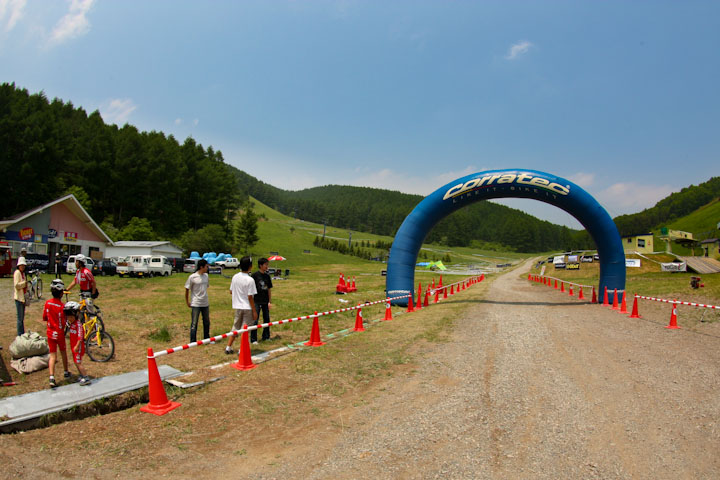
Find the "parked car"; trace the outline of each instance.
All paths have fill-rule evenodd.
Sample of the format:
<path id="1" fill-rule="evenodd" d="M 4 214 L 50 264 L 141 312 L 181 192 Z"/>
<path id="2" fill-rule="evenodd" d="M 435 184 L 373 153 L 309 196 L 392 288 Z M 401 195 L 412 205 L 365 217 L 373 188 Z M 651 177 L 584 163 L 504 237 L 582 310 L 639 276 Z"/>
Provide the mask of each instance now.
<path id="1" fill-rule="evenodd" d="M 117 274 L 122 277 L 126 276 L 141 277 L 145 277 L 149 276 L 149 261 L 151 257 L 148 255 L 131 255 L 119 260 L 117 264 Z"/>
<path id="2" fill-rule="evenodd" d="M 215 265 L 218 265 L 223 267 L 224 268 L 230 268 L 235 269 L 239 268 L 239 260 L 236 258 L 232 257 L 228 257 L 223 260 L 215 262 Z"/>
<path id="3" fill-rule="evenodd" d="M 169 260 L 169 261 L 172 266 L 172 268 L 173 272 L 182 272 L 185 261 L 185 259 L 181 258 L 172 257 L 167 259 Z"/>
<path id="4" fill-rule="evenodd" d="M 200 259 L 195 258 L 193 259 L 186 259 L 184 264 L 183 267 L 183 272 L 188 273 L 194 273 L 197 269 L 197 263 Z"/>
<path id="5" fill-rule="evenodd" d="M 67 260 L 66 269 L 67 274 L 75 274 L 76 272 L 75 255 L 70 255 Z M 85 256 L 85 266 L 92 272 L 94 268 L 95 263 L 92 258 Z"/>
<path id="6" fill-rule="evenodd" d="M 101 260 L 96 263 L 92 271 L 93 275 L 99 275 L 104 276 L 109 275 L 111 276 L 116 274 L 117 270 L 117 265 L 114 259 L 110 259 L 106 258 Z"/>
<path id="7" fill-rule="evenodd" d="M 163 256 L 151 256 L 148 267 L 150 276 L 168 276 L 172 274 L 172 266 L 169 261 L 167 257 Z"/>

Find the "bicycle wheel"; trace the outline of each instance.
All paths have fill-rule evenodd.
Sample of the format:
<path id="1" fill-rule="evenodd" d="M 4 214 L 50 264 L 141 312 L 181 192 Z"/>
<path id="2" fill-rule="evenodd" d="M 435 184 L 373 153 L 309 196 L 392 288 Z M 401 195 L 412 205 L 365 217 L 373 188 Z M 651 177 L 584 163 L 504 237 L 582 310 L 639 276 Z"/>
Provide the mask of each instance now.
<path id="1" fill-rule="evenodd" d="M 110 334 L 102 330 L 94 330 L 86 340 L 86 351 L 90 359 L 97 362 L 106 362 L 113 357 L 115 348 L 114 341 L 110 335 Z"/>
<path id="2" fill-rule="evenodd" d="M 40 279 L 39 277 L 36 286 L 36 296 L 38 299 L 42 298 L 42 293 L 43 285 L 41 277 Z"/>

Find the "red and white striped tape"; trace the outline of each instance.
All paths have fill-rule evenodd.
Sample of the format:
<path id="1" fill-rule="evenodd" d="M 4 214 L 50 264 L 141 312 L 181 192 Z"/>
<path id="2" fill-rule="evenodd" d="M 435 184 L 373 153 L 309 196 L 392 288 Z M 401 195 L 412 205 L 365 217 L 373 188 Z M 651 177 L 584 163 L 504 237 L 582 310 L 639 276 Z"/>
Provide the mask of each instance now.
<path id="1" fill-rule="evenodd" d="M 231 336 L 237 336 L 244 331 L 256 330 L 260 328 L 264 328 L 269 326 L 278 325 L 319 317 L 336 313 L 351 311 L 369 306 L 399 299 L 411 297 L 411 295 L 405 295 L 364 303 L 357 306 L 339 309 L 297 317 L 246 327 L 240 331 L 236 330 L 220 335 L 212 337 L 199 341 L 155 352 L 153 356 L 147 358 L 155 358 L 167 355 L 194 347 L 206 345 L 219 340 L 225 339 Z"/>
<path id="2" fill-rule="evenodd" d="M 562 282 L 563 282 L 568 285 L 572 285 L 584 288 L 590 288 L 593 286 L 591 285 L 585 285 L 567 281 L 568 280 L 563 280 L 555 277 L 547 276 L 542 276 L 539 278 L 547 278 L 552 280 L 556 280 Z"/>
<path id="3" fill-rule="evenodd" d="M 683 305 L 699 307 L 703 308 L 716 309 L 720 309 L 720 306 L 710 305 L 692 302 L 681 301 L 675 300 L 670 300 L 653 297 L 644 296 L 635 294 L 636 298 L 666 303 L 670 303 L 678 305 Z"/>

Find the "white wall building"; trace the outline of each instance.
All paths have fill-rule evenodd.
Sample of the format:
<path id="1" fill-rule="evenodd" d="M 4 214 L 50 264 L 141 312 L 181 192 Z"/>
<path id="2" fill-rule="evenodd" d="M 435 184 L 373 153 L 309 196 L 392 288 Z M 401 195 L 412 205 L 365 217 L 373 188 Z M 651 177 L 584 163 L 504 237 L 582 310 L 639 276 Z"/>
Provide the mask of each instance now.
<path id="1" fill-rule="evenodd" d="M 131 255 L 163 255 L 169 258 L 183 258 L 182 249 L 168 241 L 117 241 L 111 246 L 106 247 L 105 254 L 106 257 L 123 257 Z"/>

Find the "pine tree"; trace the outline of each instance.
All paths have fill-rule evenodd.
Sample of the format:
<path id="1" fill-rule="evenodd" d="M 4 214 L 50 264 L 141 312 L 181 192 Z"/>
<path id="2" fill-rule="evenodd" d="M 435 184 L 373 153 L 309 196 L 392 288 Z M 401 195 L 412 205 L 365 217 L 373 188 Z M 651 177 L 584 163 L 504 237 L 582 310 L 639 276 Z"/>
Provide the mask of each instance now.
<path id="1" fill-rule="evenodd" d="M 250 249 L 256 244 L 259 239 L 257 235 L 258 223 L 258 218 L 253 209 L 254 204 L 252 202 L 248 202 L 245 207 L 245 210 L 241 216 L 237 225 L 236 233 L 240 250 L 244 251 L 244 253 L 249 253 Z"/>

